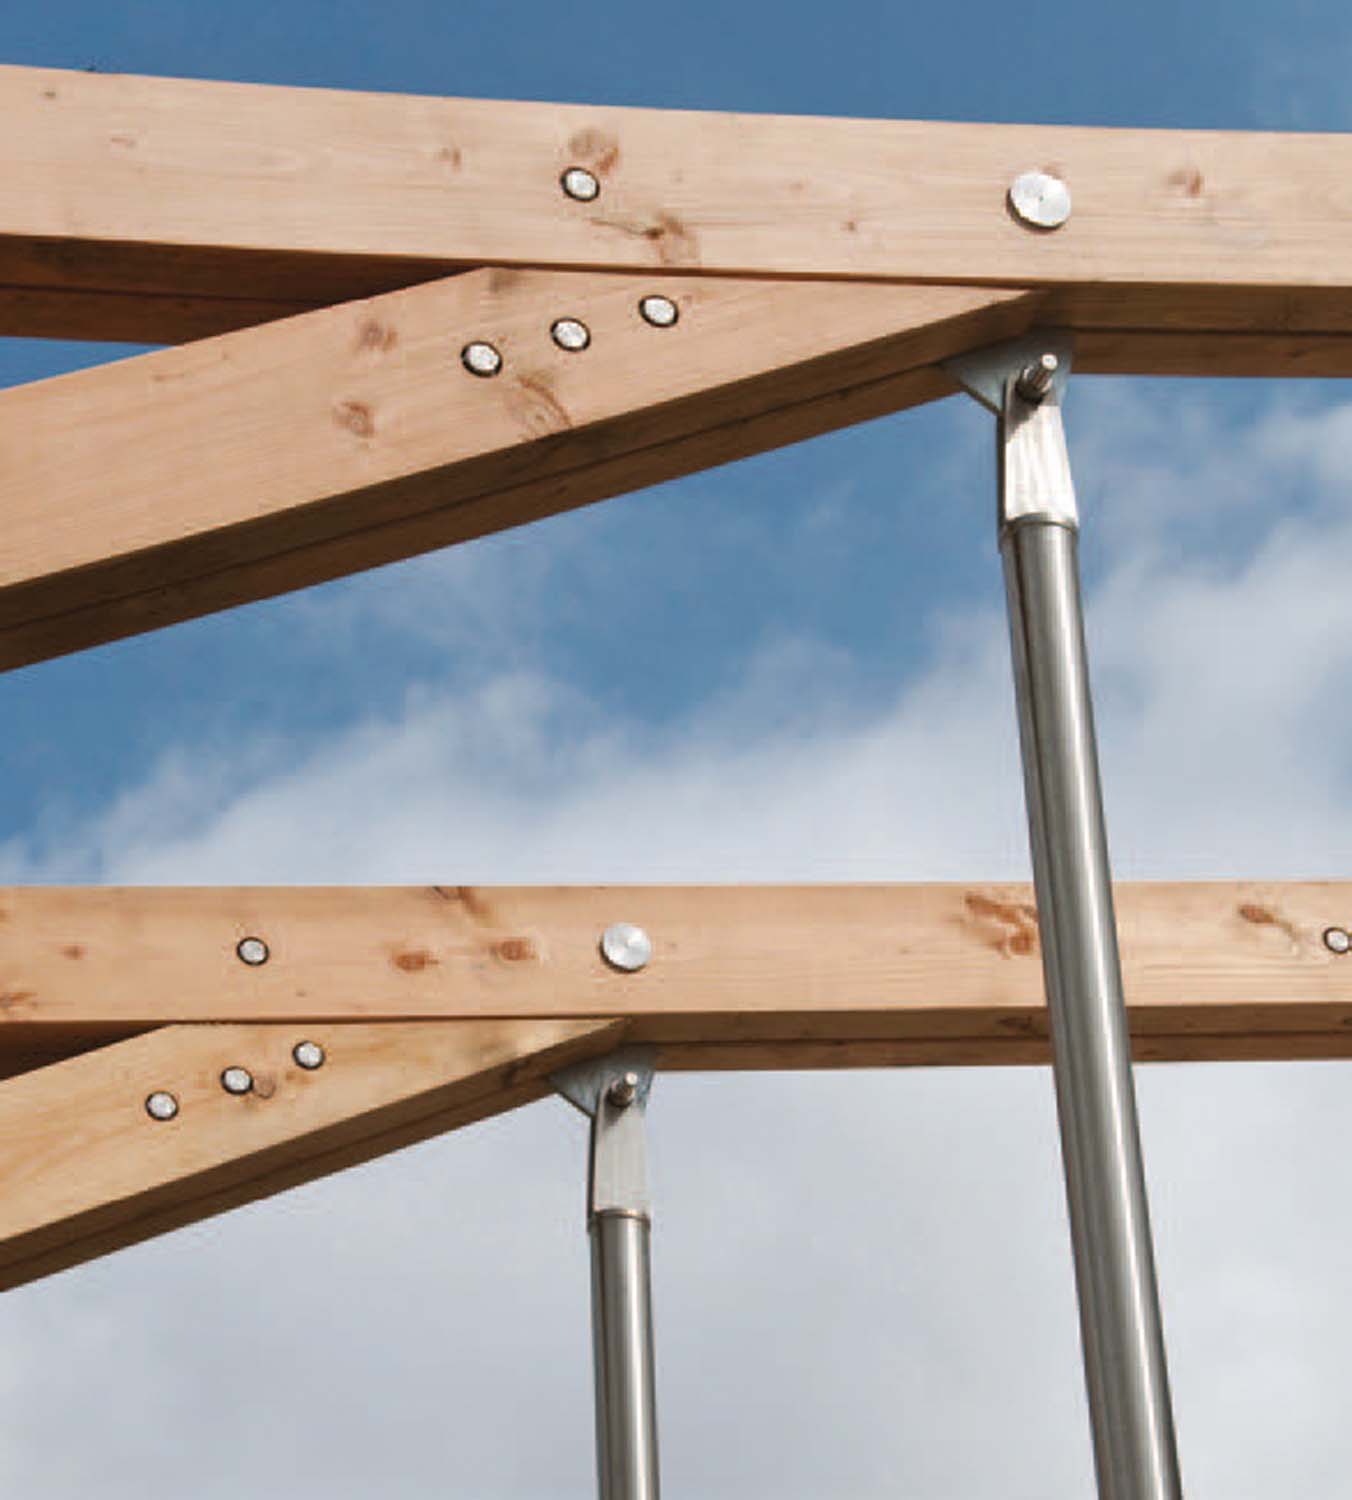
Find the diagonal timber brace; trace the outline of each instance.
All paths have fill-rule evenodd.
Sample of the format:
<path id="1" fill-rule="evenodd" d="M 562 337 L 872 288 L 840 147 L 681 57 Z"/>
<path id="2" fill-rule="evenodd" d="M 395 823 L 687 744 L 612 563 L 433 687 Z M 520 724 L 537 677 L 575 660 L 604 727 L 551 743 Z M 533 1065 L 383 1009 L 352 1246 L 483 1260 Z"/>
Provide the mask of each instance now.
<path id="1" fill-rule="evenodd" d="M 0 393 L 0 510 L 6 518 L 0 565 L 0 668 L 14 667 L 476 537 L 948 394 L 956 388 L 935 362 L 1026 327 L 1036 299 L 1003 290 L 484 270 Z M 461 359 L 469 345 L 488 345 L 502 362 L 499 374 L 479 379 Z M 550 330 L 563 318 L 582 322 L 591 338 L 584 350 L 561 349 Z M 662 294 L 678 314 L 670 327 L 646 321 L 640 303 Z"/>
<path id="2" fill-rule="evenodd" d="M 392 1024 L 169 1026 L 9 1080 L 0 1086 L 0 1291 L 545 1096 L 549 1071 L 614 1046 L 616 1022 L 537 1021 Z M 232 1094 L 221 1083 L 228 1068 L 247 1076 L 248 1089 Z M 146 1106 L 151 1099 L 166 1118 L 155 1118 Z M 309 1045 L 302 1067 L 294 1049 Z"/>

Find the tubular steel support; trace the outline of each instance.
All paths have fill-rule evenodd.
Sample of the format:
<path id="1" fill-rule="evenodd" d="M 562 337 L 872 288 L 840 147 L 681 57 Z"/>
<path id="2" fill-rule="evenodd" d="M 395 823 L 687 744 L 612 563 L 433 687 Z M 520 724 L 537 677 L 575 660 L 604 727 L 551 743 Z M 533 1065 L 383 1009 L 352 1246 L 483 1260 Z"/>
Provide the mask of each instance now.
<path id="1" fill-rule="evenodd" d="M 649 1241 L 651 1214 L 647 1183 L 644 1117 L 653 1075 L 651 1052 L 636 1047 L 576 1066 L 553 1076 L 555 1089 L 591 1118 L 588 1218 L 591 1247 L 598 1484 L 599 1500 L 658 1500 L 659 1489 Z"/>
<path id="2" fill-rule="evenodd" d="M 1098 1487 L 1102 1500 L 1178 1500 L 1181 1491 L 1134 1094 L 1086 659 L 1077 558 L 1078 519 L 1059 407 L 1072 352 L 1066 339 L 1041 334 L 952 362 L 949 371 L 999 418 L 1000 492 L 999 532 L 1006 579 L 1033 863 Z"/>

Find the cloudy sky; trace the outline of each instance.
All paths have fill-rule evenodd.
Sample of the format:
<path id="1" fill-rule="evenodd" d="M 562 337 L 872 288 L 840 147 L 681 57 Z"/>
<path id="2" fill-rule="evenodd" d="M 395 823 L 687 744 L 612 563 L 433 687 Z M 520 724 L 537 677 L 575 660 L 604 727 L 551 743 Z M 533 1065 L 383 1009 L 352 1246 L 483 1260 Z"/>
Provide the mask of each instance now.
<path id="1" fill-rule="evenodd" d="M 955 400 L 374 574 L 21 672 L 1 680 L 0 879 L 131 883 L 881 880 L 1023 877 L 1027 859 L 993 514 L 990 418 Z M 552 1101 L 0 1298 L 0 1480 L 10 1493 L 97 1500 L 157 1494 L 580 1500 L 593 1489 L 582 1121 Z M 1049 1074 L 1019 1069 L 659 1079 L 650 1111 L 658 1215 L 655 1262 L 664 1479 L 670 1496 L 780 1500 L 1072 1500 L 1093 1490 Z M 0 11 L 0 61 L 415 92 L 783 112 L 1242 128 L 1344 129 L 1352 20 L 1335 4 L 1195 6 L 890 6 L 619 6 L 167 0 L 106 6 L 50 1 Z M 1348 875 L 1352 804 L 1352 400 L 1341 385 L 1080 380 L 1069 395 L 1112 845 L 1118 873 L 1135 878 Z M 1138 1076 L 1185 1479 L 1193 1497 L 1352 1496 L 1346 1376 L 1352 1333 L 1352 1192 L 1342 1166 L 1352 1107 L 1348 1064 L 1157 1067 Z M 0 380 L 12 384 L 135 351 L 5 340 Z"/>

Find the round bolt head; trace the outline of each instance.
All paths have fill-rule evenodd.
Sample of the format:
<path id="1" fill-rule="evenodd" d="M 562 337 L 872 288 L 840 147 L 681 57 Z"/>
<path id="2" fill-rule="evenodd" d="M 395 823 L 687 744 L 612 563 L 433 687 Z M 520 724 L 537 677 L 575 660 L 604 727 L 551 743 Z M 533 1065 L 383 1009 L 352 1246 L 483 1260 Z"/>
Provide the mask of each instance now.
<path id="1" fill-rule="evenodd" d="M 1016 383 L 1018 394 L 1030 403 L 1039 403 L 1052 390 L 1059 363 L 1057 356 L 1051 353 L 1044 353 L 1037 362 L 1029 365 L 1022 371 Z"/>
<path id="2" fill-rule="evenodd" d="M 625 922 L 611 924 L 605 931 L 601 940 L 601 951 L 606 962 L 616 969 L 625 972 L 635 972 L 645 967 L 652 958 L 652 943 L 648 935 L 641 927 Z"/>
<path id="3" fill-rule="evenodd" d="M 584 350 L 590 345 L 591 337 L 588 327 L 579 320 L 571 318 L 562 318 L 555 321 L 551 327 L 551 335 L 556 345 L 565 350 L 572 352 Z"/>
<path id="4" fill-rule="evenodd" d="M 179 1111 L 179 1105 L 175 1095 L 166 1091 L 155 1091 L 148 1096 L 145 1102 L 146 1111 L 155 1121 L 168 1121 L 174 1119 Z"/>
<path id="5" fill-rule="evenodd" d="M 461 356 L 462 363 L 469 372 L 481 378 L 491 378 L 499 373 L 503 365 L 502 355 L 492 344 L 482 341 L 472 341 L 463 348 Z"/>
<path id="6" fill-rule="evenodd" d="M 1063 180 L 1044 172 L 1032 171 L 1020 175 L 1010 187 L 1008 197 L 1010 207 L 1020 222 L 1034 228 L 1055 229 L 1065 224 L 1071 214 L 1071 198 L 1069 188 Z"/>
<path id="7" fill-rule="evenodd" d="M 636 1072 L 627 1072 L 622 1078 L 614 1081 L 607 1092 L 607 1097 L 612 1106 L 623 1109 L 632 1104 L 637 1096 L 640 1079 Z"/>
<path id="8" fill-rule="evenodd" d="M 1340 955 L 1346 955 L 1352 948 L 1352 934 L 1340 927 L 1330 927 L 1323 932 L 1323 939 L 1326 946 L 1331 952 Z"/>
<path id="9" fill-rule="evenodd" d="M 316 1070 L 324 1064 L 326 1057 L 323 1047 L 313 1041 L 305 1040 L 296 1044 L 292 1051 L 293 1059 L 300 1068 L 307 1070 Z"/>
<path id="10" fill-rule="evenodd" d="M 593 173 L 582 167 L 575 166 L 567 169 L 560 179 L 564 193 L 574 200 L 588 202 L 596 199 L 600 192 L 600 183 Z"/>
<path id="11" fill-rule="evenodd" d="M 237 945 L 236 951 L 239 959 L 244 963 L 251 966 L 258 966 L 266 963 L 270 955 L 269 947 L 265 941 L 255 936 L 249 936 L 241 940 Z"/>
<path id="12" fill-rule="evenodd" d="M 239 1066 L 226 1067 L 220 1077 L 221 1085 L 226 1092 L 234 1095 L 243 1095 L 248 1093 L 253 1089 L 254 1083 L 253 1075 L 246 1069 Z"/>
<path id="13" fill-rule="evenodd" d="M 671 327 L 678 321 L 679 309 L 671 299 L 661 295 L 649 295 L 642 298 L 639 304 L 640 313 L 644 320 L 653 326 L 661 328 Z"/>

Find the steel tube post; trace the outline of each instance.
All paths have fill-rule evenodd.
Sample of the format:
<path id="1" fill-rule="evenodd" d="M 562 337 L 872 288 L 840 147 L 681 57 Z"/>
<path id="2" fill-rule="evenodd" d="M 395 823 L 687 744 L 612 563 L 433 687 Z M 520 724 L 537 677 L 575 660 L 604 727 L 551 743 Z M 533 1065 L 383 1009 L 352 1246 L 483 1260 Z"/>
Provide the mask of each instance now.
<path id="1" fill-rule="evenodd" d="M 1050 352 L 1045 343 L 976 357 L 956 372 L 973 393 L 997 409 L 1000 419 L 1000 545 L 1004 561 L 1030 835 L 1098 1489 L 1102 1500 L 1178 1500 L 1181 1489 L 1132 1076 L 1088 673 L 1077 557 L 1078 521 L 1059 408 L 1069 351 Z"/>
<path id="2" fill-rule="evenodd" d="M 588 1214 L 592 1272 L 592 1302 L 598 1489 L 600 1500 L 659 1500 L 659 1486 L 650 1259 L 651 1212 L 647 1184 L 644 1120 L 653 1074 L 651 1056 L 645 1049 L 628 1049 L 602 1059 L 581 1064 L 552 1077 L 555 1088 L 591 1118 Z"/>
<path id="3" fill-rule="evenodd" d="M 1075 532 L 1070 527 L 1027 519 L 1006 528 L 1003 544 L 1040 931 L 1054 1054 L 1054 1066 L 1099 1492 L 1105 1500 L 1175 1500 L 1181 1493 L 1132 1078 L 1081 618 Z"/>
<path id="4" fill-rule="evenodd" d="M 599 1500 L 655 1500 L 659 1493 L 649 1245 L 650 1223 L 646 1217 L 615 1211 L 592 1214 L 590 1227 L 593 1281 L 593 1320 L 598 1470 Z"/>

